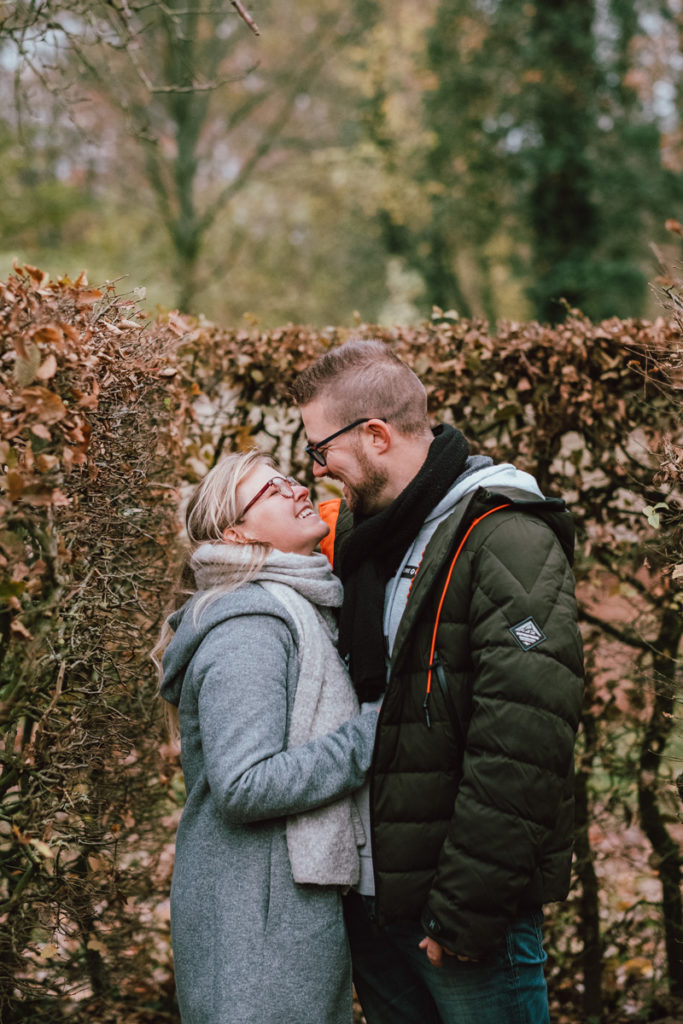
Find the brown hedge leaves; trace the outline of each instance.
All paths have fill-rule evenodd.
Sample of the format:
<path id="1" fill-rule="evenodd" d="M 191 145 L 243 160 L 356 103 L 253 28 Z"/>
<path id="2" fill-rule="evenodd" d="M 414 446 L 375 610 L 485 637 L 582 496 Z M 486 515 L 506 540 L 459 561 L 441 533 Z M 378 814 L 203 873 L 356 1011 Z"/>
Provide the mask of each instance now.
<path id="1" fill-rule="evenodd" d="M 86 279 L 52 281 L 38 268 L 22 267 L 0 286 L 0 718 L 3 724 L 0 788 L 0 1012 L 19 1001 L 41 1021 L 147 1021 L 142 1006 L 173 1012 L 172 981 L 165 901 L 168 891 L 173 831 L 183 794 L 176 754 L 163 740 L 155 681 L 148 659 L 176 576 L 179 488 L 199 478 L 225 450 L 259 444 L 273 452 L 284 470 L 311 479 L 300 418 L 287 399 L 291 379 L 323 350 L 351 335 L 383 337 L 425 380 L 432 414 L 461 426 L 475 448 L 535 473 L 544 491 L 567 496 L 576 516 L 579 544 L 576 572 L 585 597 L 586 638 L 594 665 L 612 659 L 598 615 L 604 615 L 618 645 L 647 651 L 681 592 L 672 546 L 663 545 L 642 510 L 664 502 L 663 529 L 680 519 L 680 409 L 669 386 L 680 365 L 680 335 L 671 324 L 613 320 L 595 325 L 573 312 L 556 330 L 539 324 L 466 322 L 438 311 L 419 328 L 314 329 L 291 324 L 266 333 L 255 328 L 226 330 L 173 313 L 153 324 L 111 286 L 92 289 Z M 591 692 L 592 706 L 604 725 L 627 713 L 634 729 L 657 709 L 643 684 L 630 704 L 615 678 Z M 603 599 L 609 587 L 634 593 L 630 616 L 612 620 Z"/>

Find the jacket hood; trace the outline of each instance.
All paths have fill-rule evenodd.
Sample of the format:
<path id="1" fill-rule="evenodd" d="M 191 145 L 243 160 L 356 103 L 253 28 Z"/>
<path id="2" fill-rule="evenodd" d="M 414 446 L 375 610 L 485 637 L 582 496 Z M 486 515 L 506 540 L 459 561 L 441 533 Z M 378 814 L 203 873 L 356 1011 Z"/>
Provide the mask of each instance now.
<path id="1" fill-rule="evenodd" d="M 499 488 L 511 488 L 528 494 L 530 500 L 543 501 L 544 497 L 534 477 L 530 474 L 516 468 L 513 464 L 507 463 L 494 464 L 489 457 L 474 456 L 467 460 L 466 469 L 457 479 L 449 491 L 434 508 L 427 518 L 426 522 L 443 517 L 448 512 L 466 495 L 482 488 L 495 491 Z"/>
<path id="2" fill-rule="evenodd" d="M 160 688 L 161 696 L 167 701 L 177 706 L 180 700 L 183 683 L 188 666 L 205 638 L 214 628 L 233 617 L 249 614 L 259 614 L 276 615 L 284 620 L 293 628 L 284 606 L 257 584 L 251 582 L 234 591 L 218 596 L 196 612 L 196 606 L 201 597 L 206 595 L 205 591 L 198 592 L 167 619 L 168 626 L 175 632 L 163 656 L 163 680 Z"/>
<path id="3" fill-rule="evenodd" d="M 453 486 L 433 511 L 427 522 L 447 514 L 463 497 L 472 496 L 478 491 L 485 495 L 498 495 L 544 520 L 555 533 L 570 564 L 573 564 L 575 533 L 573 519 L 563 499 L 544 496 L 533 476 L 509 463 L 493 464 L 492 460 L 479 456 L 469 458 L 464 473 L 455 481 Z"/>

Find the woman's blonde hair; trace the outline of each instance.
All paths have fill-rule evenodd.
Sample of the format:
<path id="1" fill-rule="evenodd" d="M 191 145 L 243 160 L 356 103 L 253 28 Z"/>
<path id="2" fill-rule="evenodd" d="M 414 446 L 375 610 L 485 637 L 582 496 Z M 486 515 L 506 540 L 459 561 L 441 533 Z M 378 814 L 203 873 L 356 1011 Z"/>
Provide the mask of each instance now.
<path id="1" fill-rule="evenodd" d="M 185 524 L 188 546 L 178 584 L 173 593 L 169 614 L 178 608 L 198 590 L 191 566 L 192 553 L 203 544 L 225 544 L 224 531 L 239 521 L 241 511 L 237 497 L 238 487 L 257 465 L 274 466 L 273 459 L 256 449 L 247 452 L 235 453 L 224 457 L 210 470 L 192 494 L 186 509 Z M 221 585 L 208 591 L 195 603 L 193 614 L 196 621 L 204 608 L 218 596 L 236 589 L 255 577 L 272 547 L 266 543 L 245 541 L 244 545 L 251 557 L 240 562 L 231 577 L 228 566 Z M 163 679 L 162 657 L 174 633 L 166 617 L 159 638 L 150 656 L 157 669 L 160 685 Z M 167 703 L 167 719 L 170 733 L 177 738 L 177 708 Z"/>
<path id="2" fill-rule="evenodd" d="M 275 468 L 271 457 L 255 449 L 246 452 L 234 453 L 224 457 L 210 470 L 192 494 L 186 509 L 185 518 L 187 537 L 192 551 L 204 543 L 224 543 L 223 532 L 238 522 L 241 514 L 241 509 L 238 503 L 237 492 L 239 486 L 257 465 L 266 465 Z"/>

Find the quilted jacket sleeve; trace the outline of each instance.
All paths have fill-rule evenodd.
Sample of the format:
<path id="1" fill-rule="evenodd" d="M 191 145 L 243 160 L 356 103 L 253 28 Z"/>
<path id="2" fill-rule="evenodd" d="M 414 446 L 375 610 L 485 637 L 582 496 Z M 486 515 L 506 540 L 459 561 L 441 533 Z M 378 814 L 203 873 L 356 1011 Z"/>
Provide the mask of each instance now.
<path id="1" fill-rule="evenodd" d="M 520 899 L 542 889 L 543 873 L 552 862 L 553 832 L 571 797 L 574 745 L 582 701 L 583 665 L 571 568 L 551 528 L 535 517 L 515 512 L 499 516 L 470 556 L 469 574 L 470 602 L 468 630 L 471 653 L 471 714 L 465 729 L 462 775 L 448 832 L 423 917 L 426 932 L 457 953 L 479 959 L 501 941 L 505 929 L 520 908 Z"/>

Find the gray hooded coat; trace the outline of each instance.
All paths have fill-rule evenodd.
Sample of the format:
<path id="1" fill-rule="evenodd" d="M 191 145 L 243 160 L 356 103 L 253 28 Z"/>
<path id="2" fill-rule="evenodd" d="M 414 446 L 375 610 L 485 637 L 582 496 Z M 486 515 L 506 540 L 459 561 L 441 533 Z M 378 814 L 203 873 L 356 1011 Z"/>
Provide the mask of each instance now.
<path id="1" fill-rule="evenodd" d="M 332 732 L 293 749 L 285 749 L 298 677 L 297 631 L 285 607 L 255 582 L 213 600 L 194 622 L 192 599 L 170 619 L 175 634 L 164 656 L 163 697 L 179 707 L 181 754 L 187 797 L 178 831 L 171 897 L 172 936 L 178 997 L 183 1024 L 348 1024 L 352 1021 L 350 964 L 338 888 L 296 885 L 292 877 L 285 836 L 285 817 L 310 810 L 349 794 L 361 785 L 371 760 L 377 716 L 360 714 Z"/>

